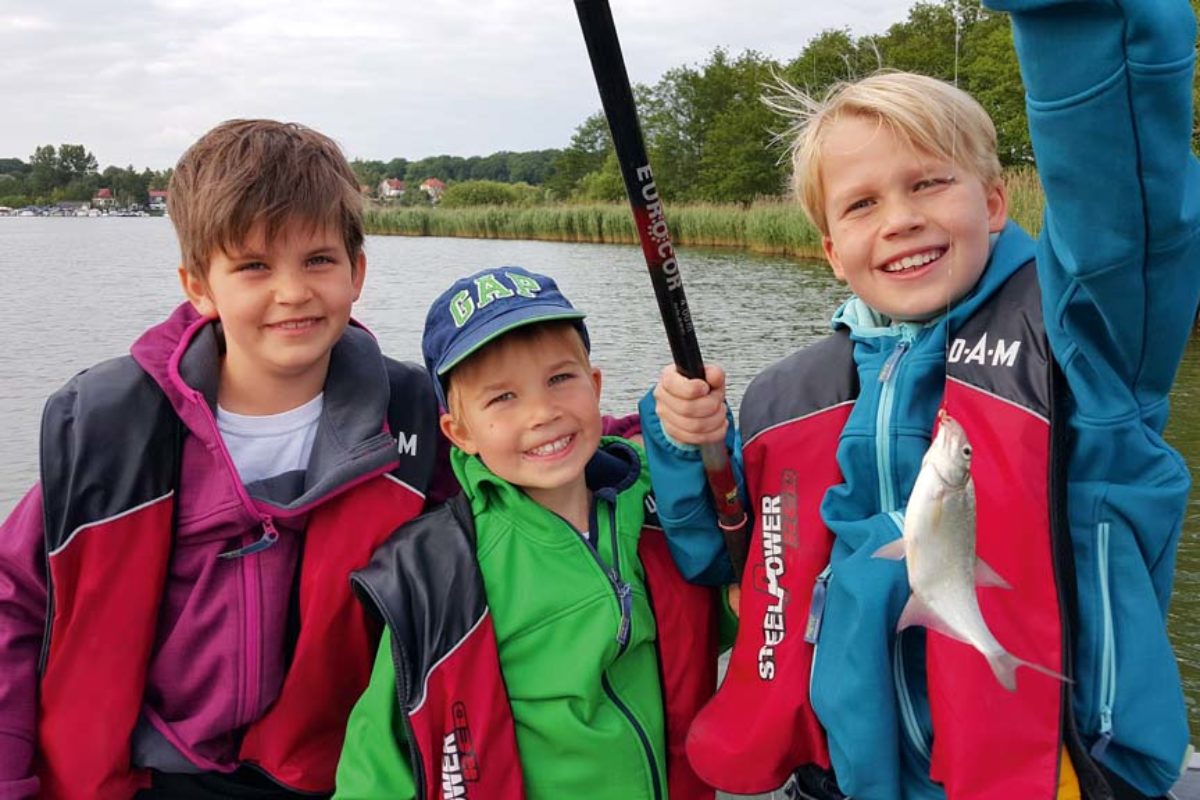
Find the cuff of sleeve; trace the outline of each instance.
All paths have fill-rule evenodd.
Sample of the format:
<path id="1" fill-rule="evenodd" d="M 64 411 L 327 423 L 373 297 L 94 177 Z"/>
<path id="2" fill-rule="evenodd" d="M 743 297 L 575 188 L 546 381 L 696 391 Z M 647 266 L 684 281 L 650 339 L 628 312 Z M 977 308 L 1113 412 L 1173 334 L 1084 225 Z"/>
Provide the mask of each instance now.
<path id="1" fill-rule="evenodd" d="M 664 429 L 655 409 L 655 403 L 652 390 L 645 395 L 639 403 L 638 408 L 641 424 L 641 432 L 644 439 L 653 439 L 670 454 L 691 460 L 699 461 L 701 457 L 699 446 L 679 442 L 668 435 Z"/>

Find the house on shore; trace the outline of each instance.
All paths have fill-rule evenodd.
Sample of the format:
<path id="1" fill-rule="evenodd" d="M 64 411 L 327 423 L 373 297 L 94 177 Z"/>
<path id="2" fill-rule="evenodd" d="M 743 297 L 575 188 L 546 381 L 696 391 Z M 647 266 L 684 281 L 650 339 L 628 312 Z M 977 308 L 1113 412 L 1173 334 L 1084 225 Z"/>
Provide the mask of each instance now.
<path id="1" fill-rule="evenodd" d="M 419 187 L 421 191 L 425 193 L 433 203 L 437 203 L 445 190 L 446 184 L 435 177 L 430 177 L 421 183 Z"/>
<path id="2" fill-rule="evenodd" d="M 91 202 L 92 207 L 98 209 L 107 209 L 113 207 L 116 201 L 110 188 L 99 188 Z"/>
<path id="3" fill-rule="evenodd" d="M 387 178 L 380 182 L 378 189 L 379 198 L 387 200 L 401 198 L 405 193 L 406 189 L 406 185 L 405 181 L 394 178 Z"/>
<path id="4" fill-rule="evenodd" d="M 153 212 L 165 213 L 167 206 L 168 190 L 149 189 L 148 193 L 149 201 L 149 210 Z"/>

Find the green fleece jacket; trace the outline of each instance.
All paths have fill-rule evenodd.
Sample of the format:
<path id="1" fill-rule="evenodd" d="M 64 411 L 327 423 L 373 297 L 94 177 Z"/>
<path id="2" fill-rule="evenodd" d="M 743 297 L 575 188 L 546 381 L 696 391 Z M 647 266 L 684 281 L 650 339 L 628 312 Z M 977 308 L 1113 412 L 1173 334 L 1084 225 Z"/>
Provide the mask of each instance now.
<path id="1" fill-rule="evenodd" d="M 501 670 L 509 696 L 527 795 L 532 798 L 582 797 L 618 800 L 666 797 L 663 704 L 655 640 L 656 629 L 637 548 L 644 521 L 649 482 L 642 450 L 622 440 L 607 438 L 588 466 L 588 483 L 593 492 L 592 531 L 578 532 L 568 522 L 529 499 L 520 489 L 493 475 L 479 459 L 454 449 L 451 463 L 474 515 L 477 532 L 477 556 L 495 628 Z M 397 702 L 395 670 L 387 637 L 379 649 L 369 687 L 352 711 L 337 775 L 337 798 L 413 798 L 414 788 L 404 721 Z M 624 610 L 617 586 L 628 583 L 631 601 Z M 619 634 L 626 625 L 628 639 L 622 645 Z"/>

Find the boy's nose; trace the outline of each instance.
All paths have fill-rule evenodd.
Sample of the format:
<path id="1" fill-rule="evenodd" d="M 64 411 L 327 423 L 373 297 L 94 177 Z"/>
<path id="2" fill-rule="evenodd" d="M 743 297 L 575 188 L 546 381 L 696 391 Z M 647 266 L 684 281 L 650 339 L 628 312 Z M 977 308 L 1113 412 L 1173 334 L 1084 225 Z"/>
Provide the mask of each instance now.
<path id="1" fill-rule="evenodd" d="M 275 297 L 277 302 L 288 304 L 296 304 L 306 301 L 311 295 L 311 290 L 304 276 L 290 271 L 282 271 L 276 275 L 274 289 Z"/>
<path id="2" fill-rule="evenodd" d="M 891 202 L 886 210 L 885 225 L 885 235 L 901 234 L 922 228 L 925 223 L 925 218 L 922 212 L 912 203 L 905 200 Z"/>
<path id="3" fill-rule="evenodd" d="M 532 404 L 530 415 L 530 421 L 535 426 L 542 425 L 556 420 L 561 414 L 557 404 L 550 398 L 546 396 L 535 398 Z"/>

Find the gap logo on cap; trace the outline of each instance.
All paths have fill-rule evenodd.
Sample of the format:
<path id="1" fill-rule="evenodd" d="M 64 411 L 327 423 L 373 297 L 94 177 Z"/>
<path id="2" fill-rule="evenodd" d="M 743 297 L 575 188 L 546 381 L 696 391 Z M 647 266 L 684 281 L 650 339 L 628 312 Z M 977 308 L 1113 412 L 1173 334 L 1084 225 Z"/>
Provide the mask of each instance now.
<path id="1" fill-rule="evenodd" d="M 456 328 L 460 328 L 468 322 L 477 309 L 483 309 L 496 300 L 518 296 L 531 299 L 536 298 L 542 287 L 532 276 L 506 271 L 502 273 L 485 273 L 475 277 L 472 288 L 461 289 L 449 300 L 449 310 Z M 511 287 L 506 285 L 501 276 L 507 280 Z"/>

